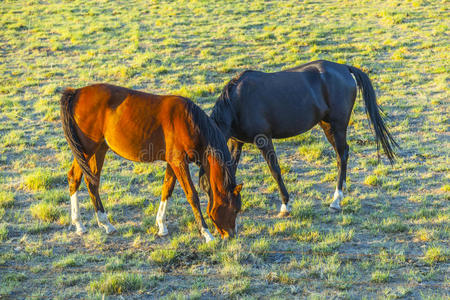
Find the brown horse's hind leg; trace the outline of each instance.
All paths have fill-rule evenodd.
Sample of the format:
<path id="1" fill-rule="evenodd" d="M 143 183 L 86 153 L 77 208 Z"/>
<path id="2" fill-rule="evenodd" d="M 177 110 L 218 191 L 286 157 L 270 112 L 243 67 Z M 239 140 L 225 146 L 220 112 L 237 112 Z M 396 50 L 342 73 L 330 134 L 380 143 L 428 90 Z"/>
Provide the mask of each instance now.
<path id="1" fill-rule="evenodd" d="M 82 171 L 76 160 L 74 158 L 71 168 L 68 173 L 68 178 L 70 195 L 71 199 L 71 224 L 76 227 L 76 233 L 80 235 L 86 232 L 86 229 L 82 223 L 79 209 L 78 192 L 77 192 L 81 182 L 82 175 Z"/>
<path id="2" fill-rule="evenodd" d="M 348 157 L 349 147 L 346 141 L 346 126 L 343 128 L 334 129 L 329 123 L 322 121 L 319 123 L 323 130 L 328 140 L 332 145 L 336 153 L 337 157 L 338 173 L 338 177 L 336 189 L 334 194 L 333 201 L 330 205 L 331 211 L 340 211 L 341 209 L 340 203 L 343 198 L 343 189 L 345 186 L 347 165 L 347 161 Z"/>
<path id="3" fill-rule="evenodd" d="M 91 170 L 98 180 L 98 184 L 95 184 L 88 182 L 85 177 L 86 186 L 87 185 L 91 200 L 93 204 L 99 226 L 104 228 L 108 234 L 115 232 L 116 230 L 113 225 L 111 225 L 108 219 L 101 201 L 99 194 L 100 176 L 106 153 L 109 148 L 104 141 L 98 148 L 94 154 L 89 161 L 89 165 Z"/>
<path id="4" fill-rule="evenodd" d="M 197 223 L 200 231 L 202 235 L 206 240 L 206 242 L 212 241 L 214 238 L 208 229 L 205 221 L 202 215 L 198 195 L 191 178 L 188 166 L 184 159 L 181 159 L 176 162 L 171 162 L 170 164 L 174 173 L 178 180 L 186 195 L 187 199 L 191 206 Z"/>
<path id="5" fill-rule="evenodd" d="M 279 217 L 287 217 L 290 213 L 290 209 L 288 206 L 289 199 L 289 195 L 282 179 L 281 172 L 273 145 L 271 138 L 267 138 L 261 143 L 258 141 L 255 142 L 257 147 L 259 148 L 262 154 L 268 165 L 272 175 L 275 179 L 278 185 L 280 193 L 282 198 L 282 202 L 278 216 Z"/>
<path id="6" fill-rule="evenodd" d="M 161 200 L 156 219 L 156 224 L 159 228 L 158 236 L 164 236 L 168 234 L 168 231 L 165 222 L 166 222 L 166 218 L 167 200 L 171 197 L 176 181 L 176 177 L 170 165 L 167 164 L 162 192 Z"/>

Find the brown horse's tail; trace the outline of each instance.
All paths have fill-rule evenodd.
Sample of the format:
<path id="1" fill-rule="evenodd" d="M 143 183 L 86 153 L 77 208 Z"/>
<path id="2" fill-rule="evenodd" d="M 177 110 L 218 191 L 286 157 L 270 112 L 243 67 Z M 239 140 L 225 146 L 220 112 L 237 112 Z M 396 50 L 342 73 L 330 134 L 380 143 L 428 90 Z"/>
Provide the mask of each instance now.
<path id="1" fill-rule="evenodd" d="M 395 156 L 394 147 L 400 148 L 399 146 L 392 136 L 384 122 L 382 115 L 381 116 L 382 111 L 378 105 L 376 101 L 376 96 L 371 82 L 369 78 L 366 73 L 357 68 L 352 66 L 348 66 L 350 71 L 355 77 L 358 86 L 362 93 L 365 104 L 366 112 L 369 119 L 369 123 L 372 123 L 373 129 L 374 129 L 377 146 L 377 151 L 378 153 L 381 144 L 384 152 L 392 164 L 395 160 Z"/>
<path id="2" fill-rule="evenodd" d="M 72 151 L 74 156 L 82 171 L 88 181 L 93 184 L 97 184 L 98 180 L 89 167 L 89 163 L 84 154 L 85 152 L 82 144 L 78 136 L 72 110 L 73 108 L 73 101 L 78 91 L 70 88 L 69 88 L 64 91 L 60 101 L 61 107 L 61 118 L 64 134 Z"/>

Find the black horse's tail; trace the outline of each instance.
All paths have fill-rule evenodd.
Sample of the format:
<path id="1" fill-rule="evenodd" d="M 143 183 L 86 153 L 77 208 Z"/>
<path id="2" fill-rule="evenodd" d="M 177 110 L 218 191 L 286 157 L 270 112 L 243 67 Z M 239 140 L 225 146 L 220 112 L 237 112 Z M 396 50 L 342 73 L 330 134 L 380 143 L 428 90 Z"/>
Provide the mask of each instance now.
<path id="1" fill-rule="evenodd" d="M 97 184 L 98 180 L 89 167 L 89 163 L 84 154 L 83 146 L 79 139 L 75 125 L 76 124 L 73 115 L 73 101 L 78 91 L 73 89 L 69 88 L 64 91 L 60 101 L 61 107 L 61 118 L 64 134 L 72 151 L 74 156 L 82 171 L 88 181 L 93 184 Z"/>
<path id="2" fill-rule="evenodd" d="M 380 142 L 384 151 L 391 163 L 395 162 L 395 156 L 394 147 L 400 148 L 399 146 L 392 136 L 385 124 L 382 116 L 380 113 L 381 110 L 378 105 L 376 101 L 376 96 L 371 82 L 369 78 L 366 73 L 357 68 L 352 66 L 348 66 L 351 73 L 355 76 L 358 86 L 362 93 L 365 104 L 367 114 L 369 119 L 369 123 L 372 123 L 373 129 L 374 129 L 377 146 L 377 151 L 379 151 L 380 145 Z"/>

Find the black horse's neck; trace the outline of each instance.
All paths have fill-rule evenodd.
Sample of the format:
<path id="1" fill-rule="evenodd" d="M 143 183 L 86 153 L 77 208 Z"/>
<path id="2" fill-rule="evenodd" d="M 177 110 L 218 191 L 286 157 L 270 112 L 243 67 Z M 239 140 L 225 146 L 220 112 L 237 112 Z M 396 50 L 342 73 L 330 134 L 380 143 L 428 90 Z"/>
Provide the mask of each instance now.
<path id="1" fill-rule="evenodd" d="M 216 124 L 219 128 L 227 141 L 232 135 L 232 126 L 235 115 L 235 113 L 231 103 L 230 99 L 221 99 L 219 98 L 213 108 L 212 112 L 210 116 L 211 118 Z"/>

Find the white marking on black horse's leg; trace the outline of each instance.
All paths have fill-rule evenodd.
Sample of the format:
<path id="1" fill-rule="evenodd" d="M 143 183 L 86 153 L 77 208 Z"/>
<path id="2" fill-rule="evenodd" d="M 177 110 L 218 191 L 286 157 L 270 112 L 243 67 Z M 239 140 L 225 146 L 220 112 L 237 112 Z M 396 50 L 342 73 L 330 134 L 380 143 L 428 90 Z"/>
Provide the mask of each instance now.
<path id="1" fill-rule="evenodd" d="M 286 204 L 282 203 L 281 207 L 280 208 L 280 213 L 289 213 L 291 210 L 291 208 L 289 204 L 290 203 Z"/>
<path id="2" fill-rule="evenodd" d="M 110 223 L 105 212 L 100 212 L 99 210 L 96 214 L 97 220 L 99 227 L 103 227 L 106 231 L 107 234 L 110 234 L 117 231 L 115 227 L 111 224 Z"/>
<path id="3" fill-rule="evenodd" d="M 341 211 L 341 206 L 340 204 L 343 198 L 344 198 L 342 190 L 340 190 L 337 188 L 336 188 L 333 199 L 333 201 L 330 205 L 330 208 L 334 211 Z"/>
<path id="4" fill-rule="evenodd" d="M 207 243 L 213 241 L 214 239 L 214 238 L 210 232 L 208 228 L 206 228 L 202 227 L 201 232 L 202 236 L 205 238 Z"/>
<path id="5" fill-rule="evenodd" d="M 78 194 L 77 190 L 71 197 L 71 215 L 72 225 L 75 225 L 77 234 L 81 235 L 87 232 L 86 228 L 84 226 L 81 221 L 81 218 L 79 208 Z"/>
<path id="6" fill-rule="evenodd" d="M 167 200 L 165 201 L 161 201 L 159 207 L 157 214 L 156 221 L 156 225 L 159 226 L 159 230 L 158 235 L 160 236 L 164 236 L 168 234 L 168 231 L 166 225 L 166 216 Z"/>
<path id="7" fill-rule="evenodd" d="M 281 217 L 280 218 L 289 216 L 290 214 L 291 208 L 290 203 L 284 204 L 286 203 L 282 203 L 280 209 L 280 211 L 277 217 Z"/>

